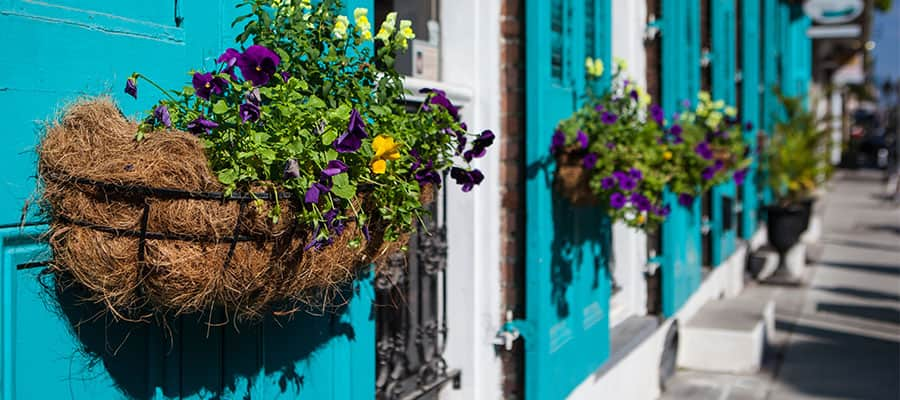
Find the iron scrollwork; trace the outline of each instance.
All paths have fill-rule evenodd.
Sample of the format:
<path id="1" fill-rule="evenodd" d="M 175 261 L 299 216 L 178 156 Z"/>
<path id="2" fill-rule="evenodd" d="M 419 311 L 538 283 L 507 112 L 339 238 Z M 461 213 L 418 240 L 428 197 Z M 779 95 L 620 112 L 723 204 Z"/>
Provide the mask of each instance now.
<path id="1" fill-rule="evenodd" d="M 376 397 L 383 400 L 436 398 L 438 390 L 449 382 L 459 385 L 459 371 L 449 369 L 443 355 L 447 338 L 446 295 L 447 237 L 443 219 L 439 219 L 437 205 L 433 204 L 430 217 L 421 222 L 416 234 L 411 237 L 407 254 L 398 253 L 391 256 L 387 266 L 375 277 L 376 297 L 376 333 L 377 337 L 376 366 Z M 441 193 L 441 202 L 446 203 L 445 193 Z"/>

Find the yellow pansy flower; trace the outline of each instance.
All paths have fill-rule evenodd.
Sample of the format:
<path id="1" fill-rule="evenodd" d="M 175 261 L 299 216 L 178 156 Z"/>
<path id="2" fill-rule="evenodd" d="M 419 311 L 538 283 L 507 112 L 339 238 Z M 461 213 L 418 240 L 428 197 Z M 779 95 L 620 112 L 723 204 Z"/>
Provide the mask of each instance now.
<path id="1" fill-rule="evenodd" d="M 724 112 L 726 116 L 731 117 L 735 117 L 737 114 L 737 112 L 735 108 L 731 106 L 729 106 L 725 108 Z"/>
<path id="2" fill-rule="evenodd" d="M 645 107 L 649 105 L 651 103 L 652 99 L 645 89 L 641 87 L 637 87 L 638 97 L 638 103 L 640 107 Z"/>
<path id="3" fill-rule="evenodd" d="M 708 114 L 708 109 L 705 103 L 699 103 L 696 108 L 695 112 L 697 116 L 704 117 Z"/>
<path id="4" fill-rule="evenodd" d="M 384 135 L 379 135 L 372 141 L 372 148 L 375 154 L 370 164 L 371 171 L 376 174 L 381 174 L 385 173 L 387 165 L 386 160 L 395 160 L 400 157 L 399 150 L 399 144 L 391 137 Z"/>
<path id="5" fill-rule="evenodd" d="M 646 218 L 644 214 L 643 213 L 638 215 L 636 221 L 638 224 L 642 224 L 644 223 Z"/>
<path id="6" fill-rule="evenodd" d="M 712 105 L 713 108 L 718 109 L 722 109 L 725 105 L 724 101 L 722 100 L 716 100 Z"/>
<path id="7" fill-rule="evenodd" d="M 673 158 L 673 154 L 672 152 L 667 150 L 663 154 L 663 159 L 669 161 L 667 160 L 671 160 Z"/>

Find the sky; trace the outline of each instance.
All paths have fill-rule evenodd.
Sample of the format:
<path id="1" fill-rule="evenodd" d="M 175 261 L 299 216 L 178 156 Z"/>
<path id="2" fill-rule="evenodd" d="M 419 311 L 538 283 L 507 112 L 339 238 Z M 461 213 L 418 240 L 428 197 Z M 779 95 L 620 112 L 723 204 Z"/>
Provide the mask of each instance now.
<path id="1" fill-rule="evenodd" d="M 900 4 L 896 0 L 890 10 L 886 13 L 875 12 L 875 17 L 872 38 L 876 45 L 873 51 L 874 63 L 874 77 L 876 82 L 881 82 L 886 79 L 895 80 L 900 79 Z"/>

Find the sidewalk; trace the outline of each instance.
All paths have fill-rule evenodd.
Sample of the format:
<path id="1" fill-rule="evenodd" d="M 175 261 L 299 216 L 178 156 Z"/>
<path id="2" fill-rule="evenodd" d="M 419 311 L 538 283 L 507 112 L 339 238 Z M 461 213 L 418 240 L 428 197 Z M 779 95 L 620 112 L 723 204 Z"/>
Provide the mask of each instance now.
<path id="1" fill-rule="evenodd" d="M 772 339 L 764 370 L 757 374 L 743 376 L 685 371 L 679 371 L 667 386 L 663 399 L 760 399 L 877 399 L 900 400 L 900 207 L 881 198 L 882 186 L 879 173 L 861 171 L 844 173 L 835 179 L 824 202 L 825 210 L 824 233 L 820 243 L 822 250 L 820 259 L 811 266 L 805 287 L 752 287 L 748 290 L 767 291 L 776 301 L 777 335 Z"/>

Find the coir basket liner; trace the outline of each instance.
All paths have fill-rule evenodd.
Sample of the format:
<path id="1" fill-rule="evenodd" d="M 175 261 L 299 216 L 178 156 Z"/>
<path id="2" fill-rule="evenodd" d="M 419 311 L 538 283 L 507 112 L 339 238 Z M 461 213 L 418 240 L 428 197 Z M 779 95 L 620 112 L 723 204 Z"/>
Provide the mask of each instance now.
<path id="1" fill-rule="evenodd" d="M 354 278 L 359 266 L 381 261 L 400 248 L 401 243 L 385 243 L 376 212 L 369 223 L 370 238 L 353 247 L 348 245 L 353 238 L 362 236 L 352 219 L 333 244 L 322 249 L 304 249 L 313 237 L 310 229 L 294 222 L 295 203 L 287 192 L 278 195 L 282 213 L 276 224 L 268 215 L 276 196 L 260 187 L 253 193 L 236 193 L 228 197 L 221 195 L 223 188 L 209 168 L 201 141 L 189 133 L 176 131 L 152 133 L 140 142 L 134 140 L 137 124 L 127 120 L 109 99 L 101 98 L 73 104 L 58 122 L 50 125 L 39 147 L 39 171 L 43 184 L 41 202 L 50 222 L 48 237 L 53 254 L 50 271 L 85 288 L 121 319 L 139 319 L 154 315 L 193 313 L 222 309 L 239 320 L 253 320 L 269 312 L 291 312 L 299 305 L 326 305 L 341 302 L 338 287 Z M 371 210 L 364 194 L 356 199 L 356 207 Z"/>

